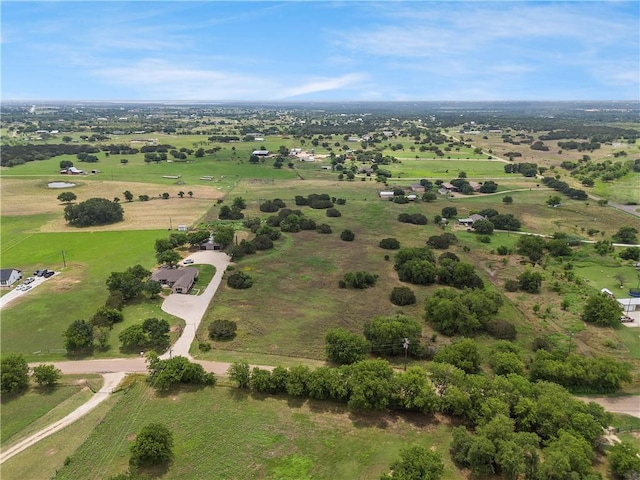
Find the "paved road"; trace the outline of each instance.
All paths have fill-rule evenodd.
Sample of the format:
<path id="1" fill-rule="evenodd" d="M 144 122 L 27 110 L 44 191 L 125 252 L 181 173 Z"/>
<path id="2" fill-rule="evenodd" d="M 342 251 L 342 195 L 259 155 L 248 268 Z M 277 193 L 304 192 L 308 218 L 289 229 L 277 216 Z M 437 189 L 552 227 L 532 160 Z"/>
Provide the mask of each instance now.
<path id="1" fill-rule="evenodd" d="M 606 410 L 613 413 L 622 413 L 640 418 L 640 396 L 636 395 L 637 396 L 611 397 L 577 397 L 581 400 L 587 402 L 594 402 L 602 406 Z"/>

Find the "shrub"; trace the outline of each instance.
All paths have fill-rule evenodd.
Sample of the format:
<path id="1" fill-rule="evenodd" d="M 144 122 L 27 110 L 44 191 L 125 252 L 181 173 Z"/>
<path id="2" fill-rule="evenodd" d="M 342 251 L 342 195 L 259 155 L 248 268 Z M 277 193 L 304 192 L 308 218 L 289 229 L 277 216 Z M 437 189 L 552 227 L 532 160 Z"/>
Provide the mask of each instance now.
<path id="1" fill-rule="evenodd" d="M 347 229 L 343 231 L 340 236 L 341 240 L 346 241 L 352 241 L 355 239 L 355 235 L 351 230 Z"/>
<path id="2" fill-rule="evenodd" d="M 233 339 L 236 335 L 237 326 L 236 322 L 229 320 L 220 319 L 214 321 L 209 324 L 209 335 L 211 339 L 218 340 L 228 340 Z"/>
<path id="3" fill-rule="evenodd" d="M 363 271 L 356 272 L 350 272 L 344 275 L 344 281 L 346 286 L 352 288 L 360 289 L 364 289 L 375 286 L 376 283 L 379 276 L 377 274 L 373 274 Z"/>
<path id="4" fill-rule="evenodd" d="M 321 224 L 317 226 L 316 230 L 318 233 L 325 234 L 331 234 L 332 232 L 332 230 L 330 226 L 326 224 Z"/>
<path id="5" fill-rule="evenodd" d="M 379 243 L 380 248 L 391 250 L 396 250 L 400 248 L 400 243 L 397 239 L 393 238 L 384 238 L 386 239 L 382 239 Z"/>
<path id="6" fill-rule="evenodd" d="M 336 218 L 341 216 L 341 215 L 340 211 L 335 208 L 328 208 L 326 211 L 326 216 L 328 217 L 332 217 Z"/>
<path id="7" fill-rule="evenodd" d="M 519 287 L 519 282 L 516 280 L 510 279 L 505 282 L 505 290 L 509 292 L 514 292 L 518 291 Z"/>
<path id="8" fill-rule="evenodd" d="M 411 214 L 403 213 L 398 216 L 398 221 L 405 223 L 409 223 L 417 225 L 425 225 L 429 222 L 425 215 L 419 213 Z"/>
<path id="9" fill-rule="evenodd" d="M 518 276 L 518 284 L 520 289 L 529 293 L 539 293 L 542 282 L 542 276 L 539 272 L 535 272 L 530 270 L 527 270 Z"/>
<path id="10" fill-rule="evenodd" d="M 273 201 L 267 200 L 267 201 L 260 205 L 259 210 L 266 213 L 270 213 L 277 212 L 280 208 Z"/>
<path id="11" fill-rule="evenodd" d="M 253 283 L 252 278 L 247 274 L 243 272 L 236 272 L 228 277 L 227 282 L 228 286 L 235 289 L 246 289 L 251 287 Z"/>
<path id="12" fill-rule="evenodd" d="M 515 340 L 517 336 L 517 332 L 515 326 L 511 323 L 505 320 L 501 319 L 495 319 L 488 322 L 487 325 L 486 330 L 492 337 L 505 340 Z"/>
<path id="13" fill-rule="evenodd" d="M 390 301 L 395 305 L 400 306 L 411 305 L 416 303 L 416 298 L 414 293 L 409 287 L 403 286 L 401 287 L 394 287 L 390 295 Z"/>
<path id="14" fill-rule="evenodd" d="M 333 362 L 340 364 L 351 364 L 365 359 L 370 350 L 370 344 L 366 339 L 359 335 L 352 333 L 340 328 L 336 328 L 327 330 L 325 341 L 325 349 L 328 359 Z"/>
<path id="15" fill-rule="evenodd" d="M 267 250 L 272 249 L 274 245 L 272 239 L 267 235 L 258 235 L 253 239 L 251 243 L 252 243 L 256 250 Z"/>
<path id="16" fill-rule="evenodd" d="M 159 464 L 167 464 L 173 457 L 173 436 L 166 426 L 159 424 L 149 424 L 142 429 L 138 434 L 134 443 L 131 448 L 131 456 L 129 462 L 132 467 L 137 468 L 145 466 L 151 466 Z"/>

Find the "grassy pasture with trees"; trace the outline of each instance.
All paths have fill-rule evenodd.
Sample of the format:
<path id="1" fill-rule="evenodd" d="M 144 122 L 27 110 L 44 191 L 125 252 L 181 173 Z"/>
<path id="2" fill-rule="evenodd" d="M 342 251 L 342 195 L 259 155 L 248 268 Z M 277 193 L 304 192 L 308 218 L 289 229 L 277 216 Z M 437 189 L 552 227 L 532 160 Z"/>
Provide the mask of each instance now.
<path id="1" fill-rule="evenodd" d="M 295 229 L 301 219 L 288 216 L 280 238 L 259 243 L 275 247 L 248 253 L 232 265 L 201 325 L 191 352 L 197 358 L 292 366 L 302 378 L 306 365 L 323 365 L 327 358 L 341 364 L 369 357 L 373 318 L 410 320 L 409 369 L 430 364 L 434 380 L 446 377 L 455 364 L 470 372 L 520 373 L 557 381 L 578 392 L 603 392 L 597 377 L 572 379 L 552 372 L 606 369 L 615 377 L 605 391 L 637 392 L 640 387 L 640 339 L 633 328 L 613 328 L 583 321 L 587 299 L 604 287 L 621 294 L 637 283 L 637 271 L 613 246 L 600 256 L 591 243 L 550 250 L 547 237 L 535 262 L 516 253 L 521 234 L 485 229 L 482 236 L 456 224 L 440 225 L 437 216 L 454 207 L 458 219 L 489 208 L 515 216 L 522 224 L 520 231 L 583 240 L 606 241 L 638 219 L 595 200 L 576 201 L 545 187 L 540 178 L 505 173 L 505 164 L 537 163 L 539 173 L 621 202 L 638 198 L 637 172 L 607 182 L 598 177 L 591 188 L 559 164 L 564 161 L 579 162 L 584 153 L 561 149 L 557 140 L 544 140 L 549 150 L 530 149 L 530 142 L 515 146 L 498 134 L 478 135 L 453 148 L 439 138 L 435 143 L 444 155 L 435 155 L 402 133 L 376 145 L 347 140 L 348 136 L 292 133 L 265 135 L 265 141 L 214 142 L 185 123 L 167 129 L 180 135 L 153 134 L 177 149 L 215 148 L 216 153 L 190 154 L 159 162 L 145 162 L 145 154 L 95 154 L 99 162 L 88 164 L 70 154 L 2 169 L 2 262 L 28 271 L 46 267 L 62 272 L 2 312 L 2 352 L 21 352 L 30 361 L 62 359 L 63 331 L 76 319 L 90 320 L 108 296 L 105 281 L 109 274 L 139 264 L 148 269 L 155 265 L 154 240 L 165 237 L 168 223 L 212 227 L 219 236 L 230 225 L 227 241 L 252 241 L 255 235 L 242 223 L 278 214 L 261 211 L 260 206 L 278 199 L 310 221 L 328 225 L 332 233 Z M 444 478 L 460 478 L 470 472 L 456 469 L 449 454 L 452 428 L 447 417 L 398 413 L 354 414 L 341 404 L 261 395 L 250 382 L 251 391 L 182 387 L 158 394 L 139 381 L 127 393 L 107 402 L 112 409 L 96 428 L 79 422 L 88 441 L 75 452 L 65 431 L 52 437 L 61 447 L 49 457 L 61 470 L 57 478 L 100 478 L 124 472 L 135 436 L 147 423 L 163 423 L 174 436 L 173 461 L 163 478 L 374 478 L 403 466 L 411 446 L 433 447 L 444 461 Z M 470 266 L 480 283 L 502 299 L 491 319 L 471 311 L 487 293 L 459 298 L 451 283 L 402 282 L 394 265 L 399 250 L 380 248 L 381 239 L 396 238 L 402 248 L 425 247 L 428 238 L 453 233 L 457 241 L 434 248 L 434 282 L 448 274 L 439 256 Z M 125 221 L 83 232 L 66 226 L 58 192 L 45 186 L 51 180 L 77 181 L 77 203 L 95 196 L 120 199 Z M 424 178 L 449 182 L 464 174 L 467 180 L 497 182 L 498 193 L 431 197 L 429 202 L 379 200 L 379 190 L 402 190 Z M 123 311 L 124 321 L 115 323 L 104 348 L 85 353 L 98 357 L 120 357 L 132 352 L 120 349 L 119 334 L 146 319 L 157 318 L 175 340 L 183 323 L 161 312 L 161 300 L 143 297 L 128 304 Z M 362 148 L 400 160 L 378 166 L 392 176 L 383 183 L 355 171 L 364 164 L 346 159 L 343 175 L 319 168 L 332 164 L 329 155 Z M 445 287 L 456 293 L 451 318 L 458 319 L 463 308 L 470 327 L 464 331 L 447 330 L 473 339 L 446 336 L 442 325 L 425 318 L 425 302 Z M 478 474 L 490 473 L 493 465 L 476 462 L 490 447 L 486 425 L 459 435 L 458 460 Z M 253 149 L 279 150 L 301 145 L 314 149 L 319 162 L 301 162 L 290 157 L 277 169 L 272 158 L 249 162 Z M 6 472 L 33 472 L 33 466 L 45 452 L 36 447 L 5 463 Z M 341 215 L 330 216 L 328 210 L 296 205 L 295 197 L 326 192 Z M 376 355 L 386 356 L 397 369 L 403 368 L 403 344 L 376 342 Z M 376 281 L 369 289 L 338 288 L 352 272 L 368 272 Z M 70 177 L 57 173 L 63 160 L 80 168 L 101 170 L 97 175 Z M 441 411 L 465 417 L 464 395 L 450 395 Z M 545 444 L 550 459 L 567 457 L 562 443 L 581 446 L 570 437 Z M 588 153 L 601 163 L 623 147 L 603 144 L 600 150 Z M 210 336 L 212 321 L 228 321 L 229 333 Z M 415 297 L 392 302 L 389 293 L 409 287 Z M 15 426 L 11 441 L 24 433 L 30 418 Z M 275 120 L 256 120 L 255 130 L 277 126 Z M 218 134 L 235 134 L 238 127 L 220 123 Z M 515 149 L 522 155 L 509 163 L 488 156 L 504 158 Z M 631 159 L 640 154 L 638 145 L 624 145 Z M 85 131 L 71 133 L 67 142 L 82 140 Z M 230 288 L 227 280 L 239 277 L 246 281 L 231 284 L 250 288 Z M 397 221 L 407 217 L 428 219 L 418 224 Z M 210 444 L 212 430 L 227 441 Z M 558 194 L 560 206 L 548 206 L 547 199 Z M 364 394 L 352 404 L 366 405 L 371 400 Z M 136 135 L 120 135 L 117 143 L 137 139 Z M 629 375 L 613 361 L 629 362 Z M 52 397 L 51 404 L 67 405 L 63 397 Z M 212 273 L 203 266 L 202 287 Z M 457 127 L 448 131 L 455 138 L 462 136 Z M 487 401 L 487 411 L 501 406 Z M 533 351 L 542 345 L 552 353 Z M 114 137 L 94 144 L 115 143 Z M 68 266 L 61 267 L 64 249 Z M 348 230 L 351 242 L 340 238 Z"/>

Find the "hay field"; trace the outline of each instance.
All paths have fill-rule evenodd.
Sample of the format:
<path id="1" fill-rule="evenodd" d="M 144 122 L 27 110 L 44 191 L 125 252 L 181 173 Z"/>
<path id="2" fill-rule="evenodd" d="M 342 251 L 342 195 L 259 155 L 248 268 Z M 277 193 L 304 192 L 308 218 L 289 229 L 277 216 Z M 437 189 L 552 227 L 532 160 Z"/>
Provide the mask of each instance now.
<path id="1" fill-rule="evenodd" d="M 38 231 L 45 232 L 108 231 L 143 230 L 168 228 L 171 220 L 174 228 L 179 224 L 193 225 L 205 213 L 218 198 L 222 198 L 225 193 L 213 187 L 192 185 L 159 186 L 141 183 L 110 181 L 87 181 L 77 180 L 77 186 L 67 189 L 49 189 L 46 181 L 28 179 L 8 179 L 4 178 L 0 185 L 0 196 L 3 216 L 26 216 L 48 214 L 56 214 L 54 218 L 48 217 Z M 125 221 L 114 224 L 98 227 L 80 229 L 68 226 L 64 219 L 64 205 L 57 200 L 58 194 L 64 191 L 71 191 L 77 195 L 76 203 L 96 196 L 111 199 L 119 197 L 125 213 Z M 123 194 L 125 190 L 131 191 L 134 196 L 134 202 L 125 202 Z M 178 191 L 192 191 L 194 194 L 192 198 L 185 194 L 184 198 L 177 197 Z M 145 202 L 140 202 L 137 197 L 142 194 L 149 195 L 152 200 Z M 164 191 L 172 195 L 167 201 L 159 198 Z"/>

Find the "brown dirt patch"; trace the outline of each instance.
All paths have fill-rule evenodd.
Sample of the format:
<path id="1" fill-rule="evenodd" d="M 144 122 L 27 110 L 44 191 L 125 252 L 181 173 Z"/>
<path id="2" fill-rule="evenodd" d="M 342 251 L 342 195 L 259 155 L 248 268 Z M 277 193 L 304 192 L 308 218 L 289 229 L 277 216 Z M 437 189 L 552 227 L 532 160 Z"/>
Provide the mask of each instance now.
<path id="1" fill-rule="evenodd" d="M 52 456 L 56 454 L 59 450 L 55 448 L 50 448 L 52 449 L 47 450 L 46 455 L 48 456 Z"/>

